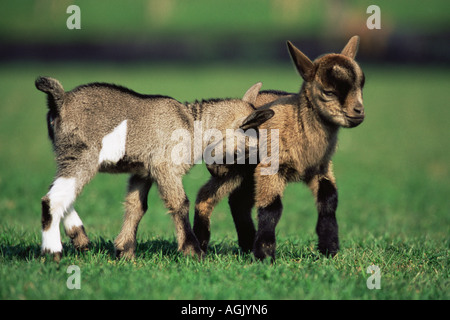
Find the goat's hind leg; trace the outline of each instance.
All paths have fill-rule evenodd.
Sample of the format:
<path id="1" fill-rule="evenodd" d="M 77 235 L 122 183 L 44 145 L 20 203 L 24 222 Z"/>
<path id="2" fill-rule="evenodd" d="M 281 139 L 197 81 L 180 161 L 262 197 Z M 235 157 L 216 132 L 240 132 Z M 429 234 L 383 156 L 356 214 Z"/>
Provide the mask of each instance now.
<path id="1" fill-rule="evenodd" d="M 150 178 L 142 177 L 138 175 L 132 175 L 129 180 L 128 191 L 125 203 L 125 213 L 124 220 L 121 231 L 115 241 L 115 254 L 117 258 L 122 258 L 131 259 L 135 257 L 136 241 L 136 237 L 138 226 L 148 207 L 147 200 L 149 191 L 153 182 Z"/>
<path id="2" fill-rule="evenodd" d="M 338 201 L 338 195 L 334 176 L 330 166 L 325 174 L 315 176 L 309 184 L 309 186 L 313 193 L 316 199 L 316 204 L 318 212 L 318 219 L 316 227 L 316 231 L 318 236 L 318 248 L 321 253 L 328 256 L 329 255 L 334 256 L 339 250 L 338 226 L 336 218 L 336 212 Z"/>
<path id="3" fill-rule="evenodd" d="M 83 227 L 81 220 L 73 208 L 73 204 L 75 200 L 85 183 L 80 179 L 74 176 L 58 175 L 52 184 L 48 193 L 42 199 L 42 254 L 51 253 L 55 260 L 59 261 L 62 255 L 62 246 L 60 234 L 60 225 L 61 219 L 64 219 L 66 232 L 71 238 L 75 245 L 81 248 L 87 246 L 89 242 Z"/>
<path id="4" fill-rule="evenodd" d="M 41 248 L 42 254 L 50 253 L 58 262 L 62 255 L 62 246 L 60 232 L 60 225 L 61 219 L 64 219 L 64 225 L 66 233 L 71 239 L 76 248 L 81 250 L 86 249 L 89 244 L 89 240 L 86 234 L 81 220 L 73 207 L 74 202 L 85 185 L 90 181 L 97 171 L 97 166 L 89 164 L 96 163 L 91 160 L 89 154 L 80 154 L 77 149 L 73 153 L 77 157 L 68 157 L 59 161 L 58 166 L 60 168 L 48 192 L 42 199 L 42 244 Z"/>
<path id="5" fill-rule="evenodd" d="M 321 253 L 327 256 L 329 255 L 334 256 L 339 250 L 338 226 L 335 213 L 337 205 L 337 190 L 333 182 L 326 178 L 319 179 L 319 186 L 316 198 L 318 213 L 318 219 L 316 227 L 316 231 L 318 236 L 318 248 Z"/>

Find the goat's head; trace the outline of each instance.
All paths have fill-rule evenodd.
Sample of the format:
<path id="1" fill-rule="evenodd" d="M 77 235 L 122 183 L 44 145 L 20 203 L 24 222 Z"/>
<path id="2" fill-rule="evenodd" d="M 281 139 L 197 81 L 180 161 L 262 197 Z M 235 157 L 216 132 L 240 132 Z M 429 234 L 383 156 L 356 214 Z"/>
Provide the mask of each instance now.
<path id="1" fill-rule="evenodd" d="M 296 67 L 302 77 L 305 81 L 303 86 L 306 96 L 313 108 L 317 110 L 320 116 L 326 121 L 333 124 L 345 127 L 355 127 L 362 123 L 365 116 L 362 97 L 362 89 L 364 85 L 364 74 L 359 66 L 354 59 L 358 50 L 359 36 L 354 36 L 349 41 L 340 54 L 327 54 L 320 57 L 312 62 L 308 57 L 288 41 L 288 49 Z"/>

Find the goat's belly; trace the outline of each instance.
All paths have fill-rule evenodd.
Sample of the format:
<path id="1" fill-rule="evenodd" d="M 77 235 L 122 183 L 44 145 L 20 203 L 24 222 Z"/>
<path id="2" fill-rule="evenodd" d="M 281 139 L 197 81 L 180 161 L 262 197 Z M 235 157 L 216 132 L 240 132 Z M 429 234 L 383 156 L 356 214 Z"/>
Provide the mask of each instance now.
<path id="1" fill-rule="evenodd" d="M 124 157 L 115 163 L 109 162 L 104 162 L 100 165 L 99 172 L 108 173 L 128 173 L 141 174 L 145 175 L 146 169 L 143 163 L 138 161 L 134 161 L 126 157 Z"/>
<path id="2" fill-rule="evenodd" d="M 287 182 L 298 182 L 302 181 L 303 182 L 308 183 L 316 173 L 318 171 L 314 169 L 316 168 L 309 168 L 303 169 L 299 171 L 294 168 L 288 168 L 284 170 L 283 175 L 285 178 Z"/>
<path id="3" fill-rule="evenodd" d="M 313 162 L 313 163 L 305 161 L 293 161 L 287 165 L 280 165 L 280 172 L 285 178 L 287 182 L 297 182 L 301 181 L 307 183 L 317 174 L 319 173 L 322 162 Z"/>

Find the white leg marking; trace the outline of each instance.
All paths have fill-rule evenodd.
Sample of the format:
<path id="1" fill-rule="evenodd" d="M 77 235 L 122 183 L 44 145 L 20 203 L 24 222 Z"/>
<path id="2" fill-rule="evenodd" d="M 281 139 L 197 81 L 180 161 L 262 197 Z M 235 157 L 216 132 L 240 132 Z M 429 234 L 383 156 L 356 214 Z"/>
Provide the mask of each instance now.
<path id="1" fill-rule="evenodd" d="M 82 221 L 73 207 L 72 205 L 72 207 L 68 209 L 67 213 L 65 214 L 64 219 L 63 221 L 65 230 L 68 232 L 74 227 L 78 227 L 83 226 L 83 225 Z"/>
<path id="2" fill-rule="evenodd" d="M 49 229 L 45 231 L 42 232 L 42 252 L 49 252 L 51 253 L 62 252 L 62 245 L 60 235 L 59 224 L 60 226 L 60 219 L 58 218 L 53 218 Z"/>
<path id="3" fill-rule="evenodd" d="M 106 162 L 117 163 L 125 154 L 126 143 L 127 129 L 127 120 L 124 120 L 110 133 L 105 136 L 102 140 L 102 148 L 99 155 L 99 164 Z"/>
<path id="4" fill-rule="evenodd" d="M 66 178 L 62 177 L 55 180 L 50 190 L 47 195 L 50 201 L 50 212 L 53 218 L 56 216 L 63 218 L 65 213 L 72 205 L 75 200 L 76 194 L 76 178 Z"/>
<path id="5" fill-rule="evenodd" d="M 51 253 L 62 252 L 62 247 L 59 227 L 61 218 L 63 218 L 67 210 L 71 209 L 76 196 L 76 178 L 64 178 L 62 177 L 55 180 L 50 190 L 47 194 L 50 204 L 50 214 L 52 219 L 49 229 L 42 231 L 42 251 L 50 251 Z"/>

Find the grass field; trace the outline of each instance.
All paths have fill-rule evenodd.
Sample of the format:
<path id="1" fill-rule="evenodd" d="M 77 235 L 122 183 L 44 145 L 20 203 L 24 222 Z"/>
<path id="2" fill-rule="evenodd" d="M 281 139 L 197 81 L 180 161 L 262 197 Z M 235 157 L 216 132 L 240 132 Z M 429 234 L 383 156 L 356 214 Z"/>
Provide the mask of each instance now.
<path id="1" fill-rule="evenodd" d="M 339 149 L 334 159 L 339 191 L 338 223 L 340 228 L 341 250 L 333 260 L 318 255 L 314 230 L 317 217 L 313 198 L 302 184 L 290 184 L 284 195 L 284 212 L 277 229 L 277 261 L 272 265 L 253 261 L 252 256 L 239 252 L 232 220 L 225 200 L 218 206 L 212 216 L 212 240 L 208 256 L 200 262 L 177 253 L 173 225 L 154 187 L 149 194 L 149 210 L 139 226 L 137 259 L 132 262 L 113 260 L 113 241 L 120 229 L 127 176 L 98 175 L 85 189 L 75 204 L 93 244 L 91 251 L 80 254 L 71 249 L 67 236 L 63 236 L 65 251 L 62 261 L 57 264 L 40 257 L 40 198 L 46 193 L 55 171 L 51 145 L 47 138 L 45 96 L 33 87 L 36 75 L 48 75 L 58 78 L 68 90 L 79 84 L 94 81 L 108 81 L 128 86 L 139 92 L 170 95 L 182 101 L 209 97 L 240 96 L 255 82 L 262 80 L 264 89 L 299 90 L 300 78 L 289 64 L 277 66 L 210 65 L 206 66 L 162 65 L 49 65 L 1 65 L 0 85 L 0 299 L 449 299 L 449 244 L 450 180 L 449 120 L 450 82 L 447 69 L 397 68 L 363 66 L 367 78 L 364 96 L 367 118 L 359 128 L 341 131 Z M 204 166 L 196 166 L 183 181 L 192 205 L 198 188 L 209 178 Z M 379 266 L 381 273 L 381 290 L 369 290 L 365 284 L 369 276 L 365 270 L 372 265 Z M 81 273 L 81 290 L 69 290 L 66 285 L 69 265 L 79 265 Z"/>

